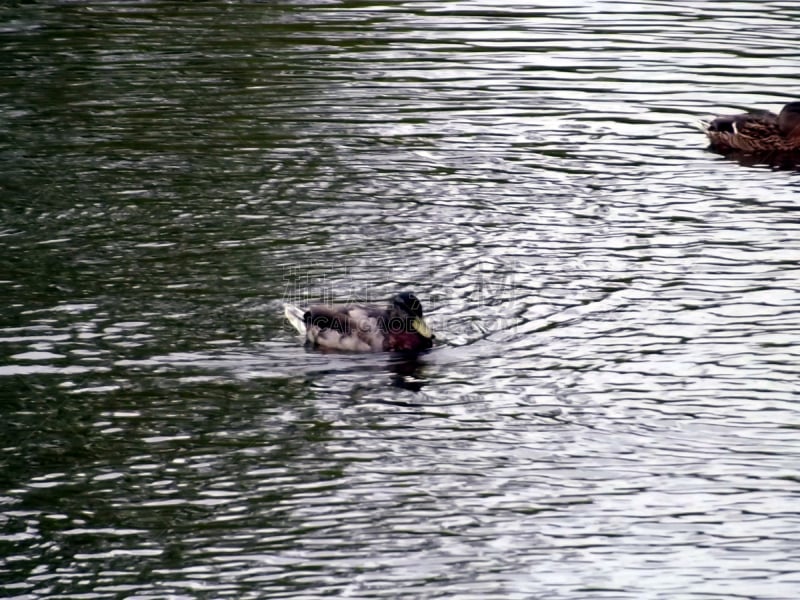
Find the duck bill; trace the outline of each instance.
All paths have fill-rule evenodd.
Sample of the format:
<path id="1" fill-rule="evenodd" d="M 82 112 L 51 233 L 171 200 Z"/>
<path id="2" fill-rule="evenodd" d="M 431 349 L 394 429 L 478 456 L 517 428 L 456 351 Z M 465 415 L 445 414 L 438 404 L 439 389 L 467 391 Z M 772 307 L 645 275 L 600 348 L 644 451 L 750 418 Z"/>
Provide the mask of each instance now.
<path id="1" fill-rule="evenodd" d="M 415 317 L 412 323 L 414 330 L 422 336 L 429 339 L 433 337 L 432 332 L 423 318 L 419 317 Z"/>

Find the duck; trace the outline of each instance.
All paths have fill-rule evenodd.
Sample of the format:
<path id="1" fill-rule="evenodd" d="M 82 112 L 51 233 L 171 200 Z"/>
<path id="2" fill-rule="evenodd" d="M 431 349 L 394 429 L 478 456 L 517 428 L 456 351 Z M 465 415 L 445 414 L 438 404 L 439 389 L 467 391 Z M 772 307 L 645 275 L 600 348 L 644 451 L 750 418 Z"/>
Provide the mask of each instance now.
<path id="1" fill-rule="evenodd" d="M 435 337 L 424 320 L 422 304 L 416 295 L 410 292 L 402 292 L 393 296 L 386 307 L 364 304 L 342 304 L 334 305 L 316 304 L 303 308 L 290 304 L 284 304 L 284 314 L 291 325 L 305 338 L 308 345 L 325 350 L 356 352 L 387 352 L 419 353 L 431 348 Z"/>
<path id="2" fill-rule="evenodd" d="M 708 122 L 701 122 L 701 128 L 709 138 L 711 150 L 721 153 L 774 154 L 800 153 L 800 102 L 790 102 L 783 107 L 779 114 L 766 110 L 755 110 L 740 114 L 723 116 L 719 116 Z"/>

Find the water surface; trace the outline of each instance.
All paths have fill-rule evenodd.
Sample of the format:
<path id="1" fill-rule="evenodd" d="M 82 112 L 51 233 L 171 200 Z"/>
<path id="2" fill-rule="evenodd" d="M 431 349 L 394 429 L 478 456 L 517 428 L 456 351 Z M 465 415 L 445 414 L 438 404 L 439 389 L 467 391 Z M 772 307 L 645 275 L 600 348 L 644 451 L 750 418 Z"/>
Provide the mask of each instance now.
<path id="1" fill-rule="evenodd" d="M 798 351 L 800 260 L 797 172 L 741 164 L 712 154 L 692 122 L 709 115 L 754 106 L 775 110 L 791 99 L 800 62 L 791 52 L 800 8 L 786 2 L 311 2 L 276 3 L 46 2 L 0 8 L 0 282 L 2 293 L 0 388 L 0 581 L 11 598 L 393 598 L 794 598 L 800 585 Z M 421 296 L 440 345 L 418 359 L 323 354 L 303 348 L 281 317 L 283 301 L 384 300 L 405 288 Z"/>

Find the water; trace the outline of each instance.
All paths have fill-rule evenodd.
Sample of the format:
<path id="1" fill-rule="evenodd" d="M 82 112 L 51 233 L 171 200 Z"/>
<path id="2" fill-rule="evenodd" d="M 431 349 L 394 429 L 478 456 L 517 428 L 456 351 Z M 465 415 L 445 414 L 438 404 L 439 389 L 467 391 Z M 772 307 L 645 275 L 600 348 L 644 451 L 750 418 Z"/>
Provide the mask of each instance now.
<path id="1" fill-rule="evenodd" d="M 790 2 L 668 3 L 387 2 L 15 3 L 0 9 L 0 283 L 2 290 L 0 389 L 0 583 L 9 598 L 589 598 L 795 598 L 800 587 L 798 351 L 800 256 L 797 172 L 745 165 L 710 154 L 694 120 L 751 106 L 776 110 L 792 97 L 800 62 L 792 52 L 800 9 Z M 441 345 L 413 362 L 387 356 L 329 356 L 302 348 L 281 317 L 282 301 L 358 298 L 380 302 L 406 288 L 420 295 Z"/>

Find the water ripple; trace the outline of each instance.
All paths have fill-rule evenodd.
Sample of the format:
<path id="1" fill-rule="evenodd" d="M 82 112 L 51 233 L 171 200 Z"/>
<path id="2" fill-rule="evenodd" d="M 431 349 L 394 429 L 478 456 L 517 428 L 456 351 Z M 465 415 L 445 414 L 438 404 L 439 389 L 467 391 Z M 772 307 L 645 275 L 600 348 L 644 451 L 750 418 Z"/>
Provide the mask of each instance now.
<path id="1" fill-rule="evenodd" d="M 56 3 L 0 7 L 0 126 L 3 319 L 0 323 L 0 385 L 5 401 L 0 436 L 0 579 L 11 597 L 279 597 L 638 598 L 793 598 L 798 587 L 797 438 L 798 293 L 797 174 L 716 157 L 691 123 L 704 116 L 753 107 L 778 109 L 794 88 L 798 62 L 786 49 L 795 40 L 798 9 L 789 3 L 629 2 L 539 5 L 519 1 L 221 3 Z M 281 317 L 282 301 L 384 300 L 400 288 L 419 293 L 440 345 L 417 359 L 323 354 L 304 348 Z"/>

